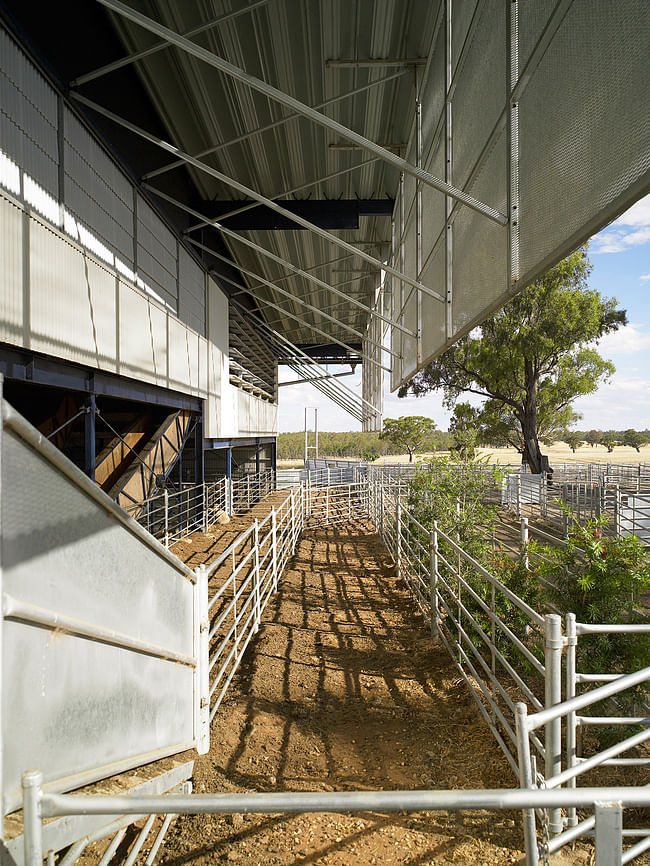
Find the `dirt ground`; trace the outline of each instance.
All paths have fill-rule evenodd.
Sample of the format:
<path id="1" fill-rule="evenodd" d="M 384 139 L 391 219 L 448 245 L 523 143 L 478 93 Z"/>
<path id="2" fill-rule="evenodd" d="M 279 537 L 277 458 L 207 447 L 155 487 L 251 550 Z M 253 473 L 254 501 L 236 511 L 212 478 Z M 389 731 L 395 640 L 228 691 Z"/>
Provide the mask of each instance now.
<path id="1" fill-rule="evenodd" d="M 264 616 L 260 630 L 212 726 L 210 753 L 196 761 L 193 789 L 198 792 L 512 787 L 515 779 L 481 719 L 464 684 L 451 665 L 445 649 L 434 645 L 424 622 L 401 583 L 379 539 L 360 521 L 349 525 L 306 533 Z M 474 812 L 462 816 L 450 813 L 265 816 L 185 816 L 174 822 L 159 862 L 171 866 L 188 863 L 313 864 L 368 866 L 379 863 L 508 865 L 521 861 L 521 817 L 514 813 L 489 814 Z M 563 863 L 590 863 L 590 848 L 578 846 Z M 185 558 L 192 557 L 191 545 L 206 545 L 199 534 L 185 543 Z"/>

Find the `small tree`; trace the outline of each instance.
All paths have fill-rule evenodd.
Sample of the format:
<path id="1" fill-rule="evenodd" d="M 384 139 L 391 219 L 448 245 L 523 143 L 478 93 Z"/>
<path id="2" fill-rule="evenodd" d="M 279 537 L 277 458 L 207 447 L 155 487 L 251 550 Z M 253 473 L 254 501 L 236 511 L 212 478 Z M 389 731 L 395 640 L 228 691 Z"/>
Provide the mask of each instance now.
<path id="1" fill-rule="evenodd" d="M 617 435 L 608 431 L 607 433 L 602 434 L 601 439 L 601 444 L 606 447 L 608 453 L 612 453 L 614 448 L 615 447 L 620 444 Z"/>
<path id="2" fill-rule="evenodd" d="M 385 418 L 380 438 L 389 440 L 398 447 L 406 450 L 409 455 L 409 462 L 413 462 L 413 454 L 419 450 L 424 440 L 436 430 L 436 424 L 432 419 L 421 416 L 402 416 L 397 419 Z"/>
<path id="3" fill-rule="evenodd" d="M 584 439 L 592 448 L 596 445 L 600 444 L 602 439 L 602 431 L 593 429 L 584 434 Z"/>
<path id="4" fill-rule="evenodd" d="M 640 452 L 640 448 L 644 445 L 648 444 L 648 437 L 644 435 L 644 434 L 633 429 L 628 429 L 623 434 L 622 441 L 622 445 L 635 448 L 636 452 Z"/>
<path id="5" fill-rule="evenodd" d="M 573 453 L 585 443 L 581 434 L 575 431 L 564 431 L 562 434 L 562 439 L 571 449 Z"/>

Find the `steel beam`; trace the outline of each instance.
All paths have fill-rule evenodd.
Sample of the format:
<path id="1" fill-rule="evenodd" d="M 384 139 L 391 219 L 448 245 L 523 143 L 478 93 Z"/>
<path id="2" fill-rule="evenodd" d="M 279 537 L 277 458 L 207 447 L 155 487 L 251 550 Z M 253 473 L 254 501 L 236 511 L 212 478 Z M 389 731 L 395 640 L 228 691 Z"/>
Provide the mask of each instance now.
<path id="1" fill-rule="evenodd" d="M 343 175 L 352 173 L 357 170 L 368 166 L 380 160 L 376 157 L 362 162 L 347 168 L 342 169 L 305 184 L 281 191 L 272 197 L 274 199 L 291 195 L 309 188 L 329 181 Z M 222 219 L 238 215 L 258 206 L 258 202 L 253 202 L 240 207 L 238 207 L 222 215 Z M 209 220 L 205 220 L 197 224 L 191 226 L 185 231 L 188 233 L 212 224 Z M 144 179 L 151 175 L 145 175 Z M 362 245 L 358 240 L 357 244 Z M 376 245 L 383 242 L 376 242 Z"/>
<path id="2" fill-rule="evenodd" d="M 196 44 L 181 35 L 127 6 L 119 0 L 97 0 L 103 5 L 180 48 L 200 60 L 289 108 L 374 154 L 393 167 L 410 175 L 437 190 L 456 199 L 467 206 L 500 225 L 506 226 L 509 218 L 497 210 L 425 171 L 386 150 L 379 145 L 310 107 Z"/>
<path id="3" fill-rule="evenodd" d="M 370 315 L 379 318 L 387 324 L 413 336 L 412 332 L 402 326 L 383 316 L 358 300 L 350 296 L 293 264 L 215 221 L 208 224 L 217 229 L 227 236 L 245 245 L 266 257 L 287 268 L 317 286 L 341 298 Z M 199 213 L 190 207 L 157 189 L 146 182 L 144 186 L 158 196 L 191 214 L 200 217 Z M 273 285 L 281 294 L 282 291 L 277 285 L 278 280 Z M 211 253 L 215 252 L 208 247 L 201 247 Z M 201 245 L 188 237 L 189 241 L 199 246 Z M 252 287 L 251 292 L 258 287 Z"/>
<path id="4" fill-rule="evenodd" d="M 175 153 L 188 163 L 221 181 L 241 193 L 252 198 L 289 218 L 335 245 L 363 259 L 439 301 L 443 301 L 443 296 L 379 260 L 328 232 L 277 205 L 274 201 L 247 187 L 219 171 L 195 159 L 178 148 L 162 140 L 93 101 L 77 93 L 70 93 L 74 99 L 143 138 L 169 152 Z"/>
<path id="5" fill-rule="evenodd" d="M 361 216 L 378 216 L 391 217 L 394 205 L 393 199 L 385 197 L 368 199 L 355 198 L 351 199 L 312 198 L 300 199 L 274 199 L 277 203 L 293 214 L 298 214 L 323 228 L 334 229 L 358 229 Z M 230 201 L 209 201 L 205 200 L 202 208 L 207 211 L 212 219 L 217 220 L 223 225 L 226 220 L 229 228 L 241 231 L 262 231 L 293 230 L 295 226 L 293 221 L 279 216 L 264 206 L 257 203 L 251 208 L 246 208 L 246 212 L 228 216 L 228 210 L 233 207 Z M 244 202 L 244 206 L 250 203 Z"/>
<path id="6" fill-rule="evenodd" d="M 254 129 L 234 138 L 194 154 L 195 158 L 201 158 L 215 153 L 246 140 L 252 136 L 262 134 L 301 116 L 300 114 L 293 113 L 263 126 Z M 315 106 L 314 109 L 321 109 L 359 94 L 377 85 L 384 84 L 404 75 L 405 69 L 371 82 L 340 95 L 329 99 Z M 177 160 L 144 175 L 143 179 L 150 179 L 184 164 L 182 160 Z"/>
<path id="7" fill-rule="evenodd" d="M 312 383 L 320 380 L 340 378 L 347 377 L 355 374 L 356 371 L 349 371 L 349 372 L 330 374 L 326 376 L 320 376 L 312 378 L 306 378 L 281 382 L 278 383 L 278 387 L 295 385 L 298 384 Z"/>
<path id="8" fill-rule="evenodd" d="M 405 67 L 422 66 L 427 63 L 427 58 L 416 57 L 418 58 L 395 58 L 358 60 L 352 59 L 326 59 L 325 64 L 326 68 L 356 68 L 395 67 Z"/>
<path id="9" fill-rule="evenodd" d="M 70 82 L 71 87 L 79 86 L 96 79 L 104 75 L 142 59 L 170 46 L 170 42 L 164 41 L 146 49 L 136 52 L 121 59 L 105 65 L 79 77 Z M 200 34 L 220 24 L 267 4 L 270 0 L 256 0 L 247 6 L 220 16 L 185 33 L 184 37 L 189 38 Z"/>

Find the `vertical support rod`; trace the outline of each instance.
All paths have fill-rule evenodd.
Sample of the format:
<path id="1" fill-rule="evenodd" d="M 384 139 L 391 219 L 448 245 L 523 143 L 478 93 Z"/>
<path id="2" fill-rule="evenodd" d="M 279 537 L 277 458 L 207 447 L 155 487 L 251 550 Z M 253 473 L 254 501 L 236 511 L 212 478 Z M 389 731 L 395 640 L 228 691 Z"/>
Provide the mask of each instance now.
<path id="1" fill-rule="evenodd" d="M 520 787 L 523 791 L 535 788 L 531 767 L 529 735 L 527 721 L 527 709 L 524 703 L 518 702 L 515 706 L 516 731 Z M 538 866 L 538 855 L 535 820 L 535 813 L 533 809 L 525 809 L 523 813 L 524 836 L 526 860 L 526 866 Z"/>
<path id="2" fill-rule="evenodd" d="M 232 479 L 232 450 L 230 447 L 226 449 L 226 474 L 228 493 L 228 499 L 226 507 L 228 515 L 233 515 L 233 502 Z"/>
<path id="3" fill-rule="evenodd" d="M 196 570 L 197 579 L 195 589 L 197 602 L 196 609 L 196 638 L 195 654 L 197 661 L 196 677 L 197 699 L 197 752 L 204 755 L 209 751 L 210 743 L 210 693 L 209 672 L 210 668 L 209 657 L 209 619 L 208 578 L 206 566 L 202 563 Z"/>
<path id="4" fill-rule="evenodd" d="M 201 415 L 197 420 L 194 429 L 194 482 L 195 486 L 202 486 L 202 494 L 199 503 L 199 507 L 201 511 L 195 518 L 197 525 L 202 525 L 203 532 L 207 532 L 207 508 L 205 484 L 204 453 L 203 430 L 203 419 Z"/>
<path id="5" fill-rule="evenodd" d="M 85 447 L 84 454 L 84 470 L 86 474 L 91 480 L 95 481 L 96 443 L 96 394 L 90 394 L 86 401 L 86 413 L 84 417 L 84 443 Z"/>
<path id="6" fill-rule="evenodd" d="M 22 777 L 23 803 L 24 861 L 25 866 L 43 866 L 42 833 L 41 800 L 42 772 L 35 770 L 24 772 Z"/>
<path id="7" fill-rule="evenodd" d="M 272 565 L 273 587 L 274 592 L 277 591 L 278 581 L 277 543 L 277 514 L 274 506 L 272 507 L 271 514 L 272 547 Z"/>
<path id="8" fill-rule="evenodd" d="M 415 115 L 416 137 L 416 166 L 421 169 L 422 163 L 422 109 L 420 88 L 421 84 L 421 70 L 417 65 L 414 69 L 415 85 Z M 422 265 L 422 215 L 423 201 L 422 182 L 416 179 L 416 280 L 420 280 Z M 417 364 L 420 365 L 422 361 L 423 298 L 423 292 L 417 292 L 416 349 Z"/>
<path id="9" fill-rule="evenodd" d="M 260 449 L 259 440 L 256 440 L 256 444 L 255 463 L 256 468 L 255 470 L 257 475 L 259 476 L 260 470 Z"/>
<path id="10" fill-rule="evenodd" d="M 452 14 L 453 0 L 446 0 L 445 13 L 445 179 L 450 185 L 453 181 L 453 148 L 452 103 L 453 59 Z M 451 216 L 455 202 L 450 196 L 445 196 L 445 278 L 446 312 L 445 322 L 447 343 L 451 341 L 453 334 L 453 226 Z"/>
<path id="11" fill-rule="evenodd" d="M 528 518 L 522 516 L 520 529 L 521 533 L 522 556 L 525 568 L 529 570 L 529 556 L 528 552 L 529 530 L 529 525 Z"/>
<path id="12" fill-rule="evenodd" d="M 517 515 L 520 519 L 522 515 L 522 483 L 521 474 L 518 473 L 516 477 L 516 503 Z"/>
<path id="13" fill-rule="evenodd" d="M 622 806 L 621 802 L 595 802 L 595 853 L 596 857 L 595 866 L 621 866 L 622 862 Z"/>
<path id="14" fill-rule="evenodd" d="M 402 517 L 401 510 L 402 512 L 401 500 L 398 492 L 396 500 L 396 559 L 397 577 L 401 578 L 402 544 L 401 529 Z"/>
<path id="15" fill-rule="evenodd" d="M 508 226 L 508 238 L 509 244 L 508 261 L 509 283 L 512 287 L 520 277 L 519 254 L 519 186 L 518 182 L 519 156 L 518 104 L 509 97 L 508 130 L 508 169 L 509 173 L 508 190 L 509 221 Z M 518 82 L 519 74 L 518 29 L 518 0 L 509 0 L 508 55 L 508 94 L 512 93 Z"/>
<path id="16" fill-rule="evenodd" d="M 564 644 L 562 633 L 562 625 L 560 616 L 555 614 L 546 614 L 545 619 L 545 708 L 550 708 L 560 703 L 562 699 L 562 652 Z M 547 723 L 545 727 L 545 778 L 548 779 L 560 773 L 562 768 L 561 725 L 561 717 Z M 559 808 L 549 809 L 549 831 L 552 836 L 559 834 L 563 828 L 561 812 Z"/>
<path id="17" fill-rule="evenodd" d="M 566 688 L 565 699 L 570 700 L 576 695 L 576 652 L 577 648 L 576 615 L 569 612 L 566 616 Z M 570 712 L 566 718 L 566 755 L 567 769 L 573 768 L 577 764 L 576 737 L 576 712 Z M 575 807 L 567 808 L 567 827 L 577 826 L 578 820 Z M 576 779 L 574 778 L 568 781 L 568 787 L 576 788 Z"/>
<path id="18" fill-rule="evenodd" d="M 260 576 L 259 536 L 259 522 L 257 517 L 254 522 L 254 582 L 255 604 L 255 619 L 253 633 L 257 633 L 259 629 L 259 624 L 261 620 L 261 599 Z"/>
<path id="19" fill-rule="evenodd" d="M 434 519 L 430 536 L 430 584 L 431 606 L 431 633 L 433 638 L 437 640 L 439 638 L 438 591 L 438 530 L 437 521 Z"/>
<path id="20" fill-rule="evenodd" d="M 319 455 L 319 444 L 318 421 L 318 408 L 314 406 L 314 418 L 315 440 L 315 458 L 318 459 Z"/>
<path id="21" fill-rule="evenodd" d="M 164 489 L 163 493 L 164 507 L 164 529 L 165 547 L 169 549 L 169 501 L 168 490 Z"/>

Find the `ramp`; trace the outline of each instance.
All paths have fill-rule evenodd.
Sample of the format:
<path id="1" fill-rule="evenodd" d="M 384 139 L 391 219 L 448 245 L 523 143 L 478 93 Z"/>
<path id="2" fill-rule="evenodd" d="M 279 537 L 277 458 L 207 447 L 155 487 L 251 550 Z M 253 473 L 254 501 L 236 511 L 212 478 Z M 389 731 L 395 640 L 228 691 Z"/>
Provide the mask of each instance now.
<path id="1" fill-rule="evenodd" d="M 201 572 L 194 573 L 161 546 L 23 418 L 3 400 L 1 440 L 2 648 L 2 753 L 4 813 L 21 808 L 21 774 L 29 768 L 42 767 L 47 790 L 55 792 L 68 790 L 194 747 L 202 753 L 208 749 L 207 686 L 207 633 L 200 630 L 207 621 L 207 584 Z"/>

